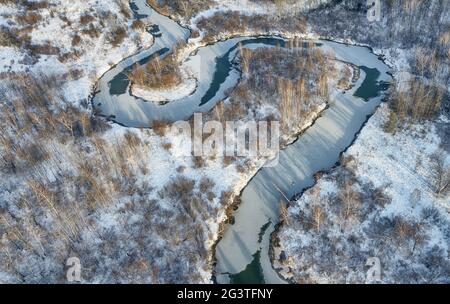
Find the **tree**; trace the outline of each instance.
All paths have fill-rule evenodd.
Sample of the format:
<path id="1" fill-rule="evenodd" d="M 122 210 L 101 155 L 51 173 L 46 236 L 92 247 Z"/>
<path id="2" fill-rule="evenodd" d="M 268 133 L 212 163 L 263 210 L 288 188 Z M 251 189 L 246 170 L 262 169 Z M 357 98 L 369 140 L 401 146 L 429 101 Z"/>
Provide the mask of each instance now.
<path id="1" fill-rule="evenodd" d="M 356 217 L 359 211 L 362 202 L 360 193 L 354 190 L 352 181 L 345 181 L 341 190 L 339 194 L 339 198 L 342 204 L 342 215 L 344 219 L 348 219 Z"/>
<path id="2" fill-rule="evenodd" d="M 428 53 L 425 49 L 418 47 L 420 48 L 416 48 L 414 52 L 415 58 L 415 63 L 418 69 L 421 76 L 423 77 L 427 68 L 429 61 L 429 51 Z"/>
<path id="3" fill-rule="evenodd" d="M 446 195 L 450 193 L 450 167 L 446 167 L 444 153 L 436 152 L 432 157 L 432 169 L 434 189 L 436 196 L 442 196 Z"/>
<path id="4" fill-rule="evenodd" d="M 252 55 L 252 51 L 247 49 L 243 47 L 242 43 L 239 43 L 239 47 L 242 63 L 242 70 L 244 75 L 247 76 L 248 76 L 249 72 L 251 56 Z"/>
<path id="5" fill-rule="evenodd" d="M 315 205 L 312 210 L 311 214 L 312 218 L 312 222 L 314 229 L 315 229 L 319 232 L 323 224 L 326 219 L 326 215 L 322 207 L 318 205 Z"/>

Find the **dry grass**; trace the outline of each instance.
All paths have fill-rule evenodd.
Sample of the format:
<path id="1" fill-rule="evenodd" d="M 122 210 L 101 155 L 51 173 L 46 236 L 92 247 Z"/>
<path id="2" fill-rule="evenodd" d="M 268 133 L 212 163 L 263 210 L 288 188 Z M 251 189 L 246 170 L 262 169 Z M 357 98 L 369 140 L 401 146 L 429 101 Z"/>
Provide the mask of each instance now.
<path id="1" fill-rule="evenodd" d="M 116 47 L 120 45 L 124 40 L 127 34 L 127 30 L 123 27 L 116 27 L 109 32 L 107 36 L 107 41 L 114 47 Z"/>
<path id="2" fill-rule="evenodd" d="M 210 17 L 200 19 L 197 25 L 199 29 L 205 32 L 205 40 L 210 41 L 221 34 L 229 34 L 240 33 L 248 30 L 260 33 L 266 33 L 272 30 L 276 30 L 282 28 L 286 31 L 292 32 L 301 33 L 306 31 L 306 21 L 301 18 L 283 17 L 277 18 L 266 15 L 244 15 L 236 11 L 229 11 L 217 13 Z"/>
<path id="3" fill-rule="evenodd" d="M 94 16 L 87 14 L 86 15 L 80 16 L 80 24 L 82 25 L 86 25 L 91 23 L 97 19 Z"/>
<path id="4" fill-rule="evenodd" d="M 167 15 L 178 16 L 186 18 L 189 18 L 195 15 L 199 12 L 208 9 L 215 2 L 212 0 L 198 0 L 194 1 L 174 0 L 164 0 L 160 1 L 156 0 L 146 0 L 152 7 L 156 9 L 163 14 Z"/>
<path id="5" fill-rule="evenodd" d="M 71 41 L 72 46 L 79 46 L 81 44 L 82 40 L 82 38 L 78 35 L 76 34 L 72 39 L 72 43 Z"/>
<path id="6" fill-rule="evenodd" d="M 132 27 L 135 30 L 143 31 L 141 32 L 145 31 L 146 27 L 146 24 L 140 20 L 135 20 L 134 22 L 133 20 Z"/>
<path id="7" fill-rule="evenodd" d="M 166 135 L 166 131 L 167 132 L 170 125 L 168 122 L 164 121 L 153 121 L 152 126 L 152 128 L 156 134 L 162 137 Z"/>
<path id="8" fill-rule="evenodd" d="M 28 26 L 33 27 L 39 22 L 42 20 L 42 16 L 38 13 L 32 12 L 28 12 L 22 15 L 18 15 L 16 18 L 18 23 L 23 26 Z"/>
<path id="9" fill-rule="evenodd" d="M 446 93 L 439 85 L 432 83 L 429 84 L 424 82 L 419 78 L 413 78 L 410 82 L 402 84 L 406 87 L 400 88 L 395 84 L 391 85 L 389 91 L 388 98 L 392 112 L 385 128 L 386 131 L 393 133 L 398 129 L 406 128 L 411 124 L 434 119 L 440 112 L 444 98 Z"/>
<path id="10" fill-rule="evenodd" d="M 311 117 L 311 112 L 316 111 L 317 101 L 328 102 L 328 73 L 334 72 L 334 63 L 321 51 L 312 47 L 305 49 L 294 49 L 278 47 L 251 50 L 240 47 L 240 62 L 243 72 L 243 79 L 232 92 L 228 103 L 220 102 L 209 112 L 209 116 L 220 121 L 240 121 L 253 116 L 259 107 L 266 104 L 274 107 L 278 113 L 267 113 L 265 117 L 258 117 L 258 120 L 279 120 L 284 133 L 289 134 L 305 121 Z"/>
<path id="11" fill-rule="evenodd" d="M 169 55 L 162 59 L 156 58 L 144 67 L 136 65 L 133 69 L 128 76 L 132 82 L 140 87 L 152 89 L 163 89 L 173 87 L 181 83 L 182 79 L 181 74 L 179 68 L 179 63 L 175 60 L 175 56 Z"/>

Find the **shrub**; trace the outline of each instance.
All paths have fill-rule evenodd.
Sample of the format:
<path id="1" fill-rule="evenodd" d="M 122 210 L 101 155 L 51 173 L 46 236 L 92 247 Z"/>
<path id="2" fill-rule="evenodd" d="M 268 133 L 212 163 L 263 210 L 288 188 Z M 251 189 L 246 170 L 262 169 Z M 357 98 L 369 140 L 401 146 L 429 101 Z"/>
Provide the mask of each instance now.
<path id="1" fill-rule="evenodd" d="M 79 46 L 81 44 L 81 40 L 82 40 L 80 36 L 76 34 L 72 39 L 72 43 L 71 41 L 72 46 Z"/>
<path id="2" fill-rule="evenodd" d="M 164 59 L 156 58 L 144 67 L 137 65 L 135 66 L 128 76 L 131 81 L 135 84 L 141 87 L 153 89 L 161 89 L 173 87 L 179 84 L 182 80 L 181 73 L 179 69 L 179 63 L 175 59 L 173 55 L 168 55 Z"/>
<path id="3" fill-rule="evenodd" d="M 345 181 L 340 191 L 339 196 L 339 200 L 341 204 L 341 215 L 345 220 L 355 219 L 359 217 L 360 210 L 362 206 L 362 198 L 360 193 L 356 190 L 355 190 L 351 181 Z"/>
<path id="4" fill-rule="evenodd" d="M 163 146 L 164 149 L 168 151 L 172 148 L 172 144 L 170 143 L 164 143 Z"/>
<path id="5" fill-rule="evenodd" d="M 19 24 L 26 26 L 30 26 L 32 27 L 42 20 L 42 16 L 40 14 L 32 12 L 29 12 L 23 15 L 19 15 L 16 17 Z"/>
<path id="6" fill-rule="evenodd" d="M 446 92 L 438 85 L 433 83 L 429 84 L 418 78 L 415 78 L 406 84 L 406 88 L 401 89 L 396 85 L 391 85 L 388 98 L 390 103 L 390 107 L 397 117 L 399 127 L 404 127 L 409 123 L 414 123 L 435 118 L 441 108 L 441 105 Z M 393 123 L 390 118 L 389 123 Z"/>
<path id="7" fill-rule="evenodd" d="M 163 197 L 167 197 L 174 201 L 182 200 L 187 202 L 192 196 L 195 185 L 195 181 L 184 176 L 178 175 L 170 182 L 164 187 L 162 193 Z"/>
<path id="8" fill-rule="evenodd" d="M 57 47 L 53 46 L 48 42 L 45 43 L 40 45 L 31 45 L 30 47 L 30 51 L 35 55 L 59 55 L 60 53 L 60 49 Z"/>
<path id="9" fill-rule="evenodd" d="M 16 34 L 12 33 L 8 28 L 4 27 L 0 27 L 0 46 L 8 46 L 6 47 L 14 46 L 18 46 L 21 44 Z"/>
<path id="10" fill-rule="evenodd" d="M 44 161 L 49 159 L 50 155 L 49 154 L 46 150 L 44 146 L 36 142 L 31 142 L 22 147 L 18 150 L 18 156 L 27 163 L 28 166 L 32 167 Z"/>
<path id="11" fill-rule="evenodd" d="M 207 192 L 212 190 L 215 185 L 215 182 L 209 178 L 207 177 L 203 177 L 200 181 L 199 185 L 199 189 L 201 193 L 207 193 Z"/>
<path id="12" fill-rule="evenodd" d="M 397 115 L 394 111 L 390 111 L 389 118 L 384 127 L 385 132 L 393 134 L 395 134 L 397 127 L 398 120 Z"/>
<path id="13" fill-rule="evenodd" d="M 117 1 L 117 2 L 120 8 L 120 13 L 127 19 L 131 18 L 131 13 L 130 8 L 128 4 L 129 3 L 124 2 L 120 0 Z"/>
<path id="14" fill-rule="evenodd" d="M 94 20 L 95 22 L 95 17 L 91 15 L 88 14 L 80 16 L 80 24 L 82 25 L 86 25 L 92 23 Z"/>
<path id="15" fill-rule="evenodd" d="M 223 161 L 224 167 L 225 167 L 229 166 L 234 160 L 235 162 L 235 157 L 231 156 L 225 156 L 223 157 Z"/>
<path id="16" fill-rule="evenodd" d="M 101 32 L 98 28 L 94 27 L 93 24 L 90 24 L 88 29 L 84 29 L 80 32 L 82 32 L 82 34 L 87 35 L 92 38 L 98 38 L 100 36 Z"/>
<path id="17" fill-rule="evenodd" d="M 204 10 L 208 9 L 215 2 L 212 0 L 198 0 L 194 1 L 176 0 L 164 0 L 160 1 L 156 0 L 148 0 L 148 2 L 152 7 L 156 8 L 159 12 L 163 14 L 178 15 L 182 16 L 186 18 L 189 18 Z"/>
<path id="18" fill-rule="evenodd" d="M 134 30 L 145 31 L 146 27 L 145 23 L 140 20 L 135 20 L 134 22 L 133 20 L 132 27 Z"/>
<path id="19" fill-rule="evenodd" d="M 216 197 L 216 194 L 214 192 L 210 191 L 207 193 L 207 196 L 208 200 L 212 202 Z"/>
<path id="20" fill-rule="evenodd" d="M 216 13 L 210 17 L 204 17 L 200 19 L 197 25 L 199 29 L 205 32 L 205 38 L 207 41 L 223 33 L 233 33 L 251 30 L 257 32 L 268 32 L 281 26 L 287 31 L 296 32 L 304 32 L 306 29 L 306 21 L 299 17 L 294 18 L 287 16 L 276 18 L 266 15 L 246 15 L 236 11 L 229 11 L 225 12 Z"/>
<path id="21" fill-rule="evenodd" d="M 35 10 L 48 9 L 50 8 L 50 4 L 49 2 L 44 0 L 45 1 L 26 1 L 25 0 L 24 5 L 27 9 L 28 10 Z"/>
<path id="22" fill-rule="evenodd" d="M 165 136 L 166 132 L 167 132 L 169 127 L 169 123 L 165 121 L 154 121 L 152 124 L 152 128 L 156 134 L 162 137 L 163 136 Z"/>
<path id="23" fill-rule="evenodd" d="M 13 4 L 17 4 L 17 0 L 0 0 L 0 4 L 5 5 Z"/>
<path id="24" fill-rule="evenodd" d="M 241 46 L 239 50 L 239 62 L 243 68 L 243 79 L 231 93 L 228 101 L 218 103 L 208 114 L 221 121 L 232 121 L 245 120 L 248 116 L 261 120 L 277 120 L 281 122 L 282 130 L 287 134 L 291 134 L 293 129 L 298 129 L 311 114 L 316 111 L 318 105 L 327 101 L 328 95 L 328 79 L 326 74 L 334 69 L 334 65 L 322 51 L 316 51 L 314 47 L 297 50 L 293 50 L 286 48 L 263 48 L 251 50 Z M 263 105 L 267 105 L 272 109 L 261 117 L 256 109 Z M 232 159 L 224 159 L 226 166 Z"/>
<path id="25" fill-rule="evenodd" d="M 221 194 L 220 199 L 220 203 L 222 206 L 226 206 L 230 204 L 233 196 L 233 192 L 229 191 L 223 191 Z"/>
<path id="26" fill-rule="evenodd" d="M 142 144 L 142 142 L 139 136 L 134 133 L 130 131 L 127 131 L 124 135 L 124 139 L 127 146 L 134 150 Z"/>
<path id="27" fill-rule="evenodd" d="M 107 40 L 113 47 L 117 47 L 118 46 L 122 43 L 126 36 L 127 32 L 125 28 L 123 27 L 118 27 L 114 29 L 107 35 Z"/>
<path id="28" fill-rule="evenodd" d="M 431 158 L 432 170 L 431 169 L 432 177 L 432 182 L 435 194 L 438 196 L 444 196 L 450 193 L 450 166 L 446 166 L 445 155 L 444 151 L 440 151 L 435 153 Z"/>
<path id="29" fill-rule="evenodd" d="M 197 168 L 202 168 L 206 166 L 206 161 L 204 157 L 200 156 L 194 156 L 193 159 L 194 168 L 199 169 Z"/>
<path id="30" fill-rule="evenodd" d="M 415 242 L 419 242 L 423 240 L 423 237 L 421 233 L 420 225 L 417 224 L 399 216 L 396 216 L 393 221 L 394 225 L 394 237 L 401 243 L 411 240 Z"/>

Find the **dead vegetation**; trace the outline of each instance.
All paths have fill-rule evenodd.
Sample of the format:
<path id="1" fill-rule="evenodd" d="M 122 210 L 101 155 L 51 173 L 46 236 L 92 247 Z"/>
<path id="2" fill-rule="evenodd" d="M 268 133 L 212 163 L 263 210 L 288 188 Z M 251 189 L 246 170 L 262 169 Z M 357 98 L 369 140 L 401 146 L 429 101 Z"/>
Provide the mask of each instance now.
<path id="1" fill-rule="evenodd" d="M 1 245 L 8 248 L 9 253 L 17 257 L 53 255 L 54 248 L 61 246 L 61 255 L 57 261 L 68 254 L 67 250 L 79 241 L 80 233 L 93 225 L 87 222 L 90 214 L 108 206 L 122 195 L 129 195 L 134 192 L 134 174 L 136 163 L 133 159 L 136 147 L 141 145 L 139 138 L 128 132 L 123 138 L 112 144 L 104 141 L 100 136 L 108 127 L 104 122 L 76 108 L 62 108 L 61 98 L 52 94 L 59 84 L 57 80 L 40 75 L 39 79 L 26 78 L 16 79 L 14 83 L 15 97 L 2 105 L 0 129 L 0 168 L 5 188 L 1 191 L 12 191 L 16 194 L 1 203 L 0 225 L 3 236 Z M 25 216 L 12 217 L 16 208 L 20 208 Z M 31 251 L 20 252 L 22 246 L 18 244 L 29 244 Z M 10 271 L 17 274 L 20 264 L 15 264 Z M 62 270 L 64 265 L 62 262 L 58 267 L 47 271 Z M 49 280 L 55 280 L 54 275 L 62 275 L 56 271 Z M 38 235 L 30 234 L 29 231 L 40 231 Z M 25 275 L 23 280 L 31 280 Z M 0 259 L 4 259 L 5 255 L 0 255 Z"/>
<path id="2" fill-rule="evenodd" d="M 123 27 L 119 27 L 121 26 L 114 28 L 108 33 L 107 37 L 107 41 L 114 47 L 118 47 L 124 40 L 127 34 L 127 30 Z"/>
<path id="3" fill-rule="evenodd" d="M 432 173 L 431 183 L 435 193 L 439 197 L 444 197 L 450 194 L 450 166 L 446 164 L 444 151 L 438 151 L 433 155 L 431 160 L 432 162 L 432 170 L 431 175 Z"/>
<path id="4" fill-rule="evenodd" d="M 188 19 L 200 12 L 206 10 L 214 4 L 215 0 L 200 0 L 194 1 L 172 0 L 148 0 L 147 2 L 160 13 L 165 15 L 169 15 L 183 18 Z"/>
<path id="5" fill-rule="evenodd" d="M 406 128 L 410 125 L 434 119 L 440 112 L 442 104 L 446 94 L 444 88 L 443 88 L 437 84 L 428 84 L 419 78 L 414 78 L 400 86 L 395 84 L 392 85 L 389 92 L 389 97 L 390 107 L 392 111 L 385 127 L 385 130 L 391 133 Z"/>
<path id="6" fill-rule="evenodd" d="M 198 29 L 204 32 L 204 41 L 208 42 L 212 41 L 221 35 L 230 35 L 237 34 L 248 31 L 267 34 L 272 31 L 281 30 L 293 33 L 304 33 L 306 30 L 306 21 L 302 17 L 294 18 L 290 16 L 256 15 L 258 14 L 246 15 L 236 11 L 228 11 L 217 13 L 210 17 L 204 17 L 199 20 L 197 24 Z"/>
<path id="7" fill-rule="evenodd" d="M 296 43 L 287 43 L 285 47 L 262 48 L 251 50 L 241 46 L 238 59 L 242 68 L 243 79 L 232 92 L 228 102 L 219 102 L 208 115 L 220 121 L 244 121 L 249 117 L 267 121 L 279 120 L 284 134 L 290 134 L 307 120 L 311 118 L 311 113 L 317 111 L 317 107 L 327 102 L 329 93 L 328 82 L 329 77 L 334 77 L 334 63 L 321 51 L 311 46 L 305 48 L 291 49 L 290 46 Z M 262 118 L 257 109 L 267 105 L 273 108 L 272 112 L 266 111 Z"/>
<path id="8" fill-rule="evenodd" d="M 179 64 L 175 58 L 177 57 L 173 54 L 167 56 L 162 59 L 158 57 L 154 58 L 151 62 L 144 66 L 136 65 L 128 75 L 129 79 L 136 85 L 143 88 L 154 89 L 164 89 L 173 87 L 181 83 L 182 79 L 181 73 L 179 69 Z"/>

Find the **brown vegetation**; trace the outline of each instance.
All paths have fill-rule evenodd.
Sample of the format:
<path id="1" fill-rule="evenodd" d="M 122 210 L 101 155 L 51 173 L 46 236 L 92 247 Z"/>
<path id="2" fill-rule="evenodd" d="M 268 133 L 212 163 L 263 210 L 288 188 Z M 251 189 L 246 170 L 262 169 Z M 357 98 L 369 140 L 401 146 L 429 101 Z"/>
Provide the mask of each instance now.
<path id="1" fill-rule="evenodd" d="M 200 19 L 197 25 L 199 29 L 205 33 L 205 40 L 210 41 L 222 34 L 235 34 L 247 31 L 252 31 L 258 33 L 267 33 L 271 31 L 283 29 L 281 30 L 297 33 L 303 33 L 306 29 L 306 21 L 300 17 L 296 18 L 293 18 L 289 16 L 276 17 L 267 15 L 245 15 L 235 11 L 228 11 L 224 12 L 216 13 L 213 16 Z"/>
<path id="2" fill-rule="evenodd" d="M 159 12 L 165 15 L 180 16 L 185 18 L 189 18 L 201 11 L 208 9 L 214 2 L 213 0 L 198 0 L 194 1 L 174 0 L 161 0 L 163 1 L 155 0 L 147 0 L 148 3 Z"/>
<path id="3" fill-rule="evenodd" d="M 107 40 L 113 47 L 117 47 L 118 46 L 122 43 L 125 38 L 127 34 L 127 30 L 123 27 L 116 27 L 109 32 L 107 36 Z"/>
<path id="4" fill-rule="evenodd" d="M 96 18 L 94 16 L 87 14 L 85 15 L 80 16 L 80 24 L 83 25 L 91 24 Z"/>
<path id="5" fill-rule="evenodd" d="M 132 27 L 134 30 L 145 31 L 146 27 L 146 25 L 143 21 L 139 20 L 135 20 L 134 22 L 133 20 Z"/>
<path id="6" fill-rule="evenodd" d="M 431 83 L 427 84 L 419 78 L 414 78 L 407 83 L 403 83 L 401 88 L 397 85 L 393 84 L 390 89 L 389 94 L 389 100 L 392 113 L 390 116 L 385 129 L 392 133 L 398 128 L 403 128 L 408 125 L 435 118 L 440 111 L 445 92 L 443 88 L 436 84 Z"/>
<path id="7" fill-rule="evenodd" d="M 179 64 L 176 60 L 174 55 L 169 55 L 161 59 L 158 57 L 154 59 L 148 64 L 144 66 L 136 65 L 133 69 L 128 76 L 132 82 L 140 87 L 154 89 L 161 89 L 173 87 L 181 83 L 182 79 L 181 74 L 179 68 Z"/>
<path id="8" fill-rule="evenodd" d="M 316 110 L 318 100 L 328 101 L 328 77 L 334 73 L 334 65 L 323 52 L 311 46 L 310 48 L 304 48 L 294 49 L 278 47 L 251 50 L 241 47 L 239 57 L 244 78 L 232 92 L 228 102 L 219 102 L 209 114 L 219 121 L 235 121 L 242 120 L 264 104 L 272 105 L 277 109 L 278 113 L 267 114 L 267 117 L 259 117 L 260 120 L 274 120 L 278 114 L 283 131 L 288 134 L 294 129 L 299 127 L 306 119 L 310 118 L 311 112 Z"/>
<path id="9" fill-rule="evenodd" d="M 29 12 L 27 13 L 22 15 L 18 15 L 16 18 L 19 24 L 23 26 L 31 26 L 31 27 L 35 26 L 38 22 L 42 20 L 42 16 L 40 14 L 33 12 Z"/>

